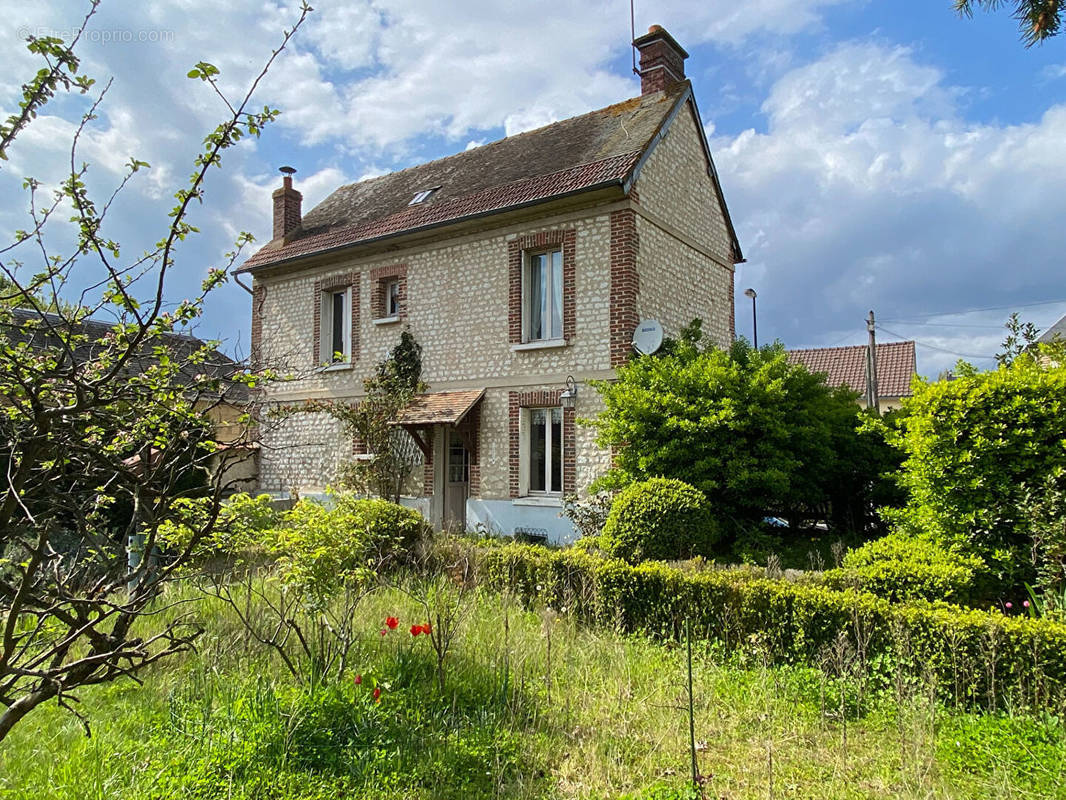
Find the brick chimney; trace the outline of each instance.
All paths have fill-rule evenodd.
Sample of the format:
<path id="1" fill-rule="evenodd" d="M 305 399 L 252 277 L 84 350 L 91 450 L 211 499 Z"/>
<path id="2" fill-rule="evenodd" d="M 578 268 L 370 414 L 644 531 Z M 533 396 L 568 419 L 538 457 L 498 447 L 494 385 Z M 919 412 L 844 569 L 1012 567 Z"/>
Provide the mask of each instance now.
<path id="1" fill-rule="evenodd" d="M 661 91 L 685 80 L 684 61 L 689 55 L 674 39 L 668 32 L 658 25 L 652 25 L 649 29 L 648 33 L 634 40 L 633 44 L 638 50 L 640 55 L 638 72 L 641 78 L 641 94 L 646 95 Z"/>
<path id="2" fill-rule="evenodd" d="M 301 211 L 302 195 L 293 188 L 292 176 L 296 171 L 293 167 L 284 166 L 279 169 L 283 174 L 283 186 L 273 192 L 273 240 L 277 242 L 288 243 L 300 229 L 302 224 L 302 215 Z"/>

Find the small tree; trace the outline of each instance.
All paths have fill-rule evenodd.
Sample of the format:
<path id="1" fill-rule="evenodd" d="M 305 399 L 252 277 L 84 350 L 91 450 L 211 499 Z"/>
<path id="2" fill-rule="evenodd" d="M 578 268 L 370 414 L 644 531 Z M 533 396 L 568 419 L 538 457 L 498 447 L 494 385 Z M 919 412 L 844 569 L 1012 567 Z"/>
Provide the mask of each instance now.
<path id="1" fill-rule="evenodd" d="M 126 676 L 136 679 L 146 666 L 192 646 L 200 629 L 186 617 L 156 616 L 155 633 L 145 634 L 138 624 L 195 546 L 217 518 L 226 457 L 202 422 L 213 404 L 233 401 L 232 387 L 254 379 L 211 364 L 213 346 L 178 346 L 178 332 L 199 317 L 205 297 L 222 282 L 250 236 L 243 233 L 222 268 L 211 269 L 199 295 L 170 307 L 165 295 L 178 244 L 197 231 L 186 219 L 190 206 L 203 200 L 207 174 L 243 136 L 257 136 L 277 111 L 248 111 L 252 90 L 233 104 L 219 90 L 216 67 L 201 61 L 188 75 L 207 84 L 225 103 L 224 121 L 207 136 L 187 186 L 178 190 L 168 226 L 152 250 L 124 259 L 119 244 L 105 234 L 105 220 L 116 194 L 148 164 L 132 158 L 116 191 L 101 205 L 92 200 L 86 186 L 88 167 L 78 161 L 78 139 L 96 114 L 107 87 L 87 107 L 70 148 L 70 172 L 52 197 L 44 197 L 38 180 L 25 179 L 31 225 L 0 251 L 0 396 L 0 429 L 5 480 L 0 498 L 0 740 L 34 708 L 53 699 L 70 711 L 78 689 Z M 81 75 L 74 49 L 96 7 L 96 2 L 69 44 L 52 37 L 29 39 L 29 50 L 42 58 L 42 68 L 24 87 L 19 111 L 0 125 L 0 159 L 57 91 L 91 91 L 93 80 Z M 208 509 L 186 545 L 159 558 L 159 526 L 174 514 L 174 500 L 194 473 L 208 498 Z M 53 215 L 72 208 L 77 240 L 70 252 L 56 252 L 46 231 Z M 93 315 L 116 320 L 104 333 L 79 323 Z M 110 511 L 121 500 L 133 509 L 120 527 Z M 267 61 L 260 79 L 310 10 L 305 6 L 294 28 Z M 59 295 L 67 284 L 91 287 L 71 301 Z M 127 541 L 133 567 L 127 568 Z"/>
<path id="2" fill-rule="evenodd" d="M 637 358 L 618 369 L 617 381 L 595 383 L 606 408 L 591 424 L 596 428 L 600 445 L 615 448 L 616 469 L 603 483 L 613 486 L 660 476 L 680 479 L 702 490 L 722 524 L 751 524 L 769 513 L 808 514 L 814 509 L 825 509 L 844 476 L 862 468 L 854 456 L 858 449 L 857 428 L 860 412 L 854 392 L 826 386 L 823 376 L 810 374 L 803 366 L 790 363 L 781 344 L 754 349 L 741 339 L 725 351 L 705 341 L 696 322 L 658 356 Z M 860 487 L 870 481 L 854 480 L 848 484 Z"/>
<path id="3" fill-rule="evenodd" d="M 1040 332 L 1032 322 L 1021 323 L 1020 315 L 1016 312 L 1011 314 L 1005 326 L 1007 335 L 1001 345 L 1001 351 L 994 356 L 998 365 L 1009 366 L 1016 358 L 1031 350 L 1038 340 Z"/>
<path id="4" fill-rule="evenodd" d="M 365 397 L 356 405 L 333 402 L 312 403 L 309 410 L 324 411 L 341 422 L 347 435 L 360 441 L 366 451 L 365 455 L 344 465 L 339 476 L 343 485 L 369 495 L 375 495 L 398 502 L 405 486 L 421 459 L 421 452 L 412 437 L 395 423 L 398 415 L 426 387 L 421 380 L 422 367 L 421 347 L 410 332 L 404 329 L 399 342 L 377 368 L 374 376 L 364 382 Z"/>

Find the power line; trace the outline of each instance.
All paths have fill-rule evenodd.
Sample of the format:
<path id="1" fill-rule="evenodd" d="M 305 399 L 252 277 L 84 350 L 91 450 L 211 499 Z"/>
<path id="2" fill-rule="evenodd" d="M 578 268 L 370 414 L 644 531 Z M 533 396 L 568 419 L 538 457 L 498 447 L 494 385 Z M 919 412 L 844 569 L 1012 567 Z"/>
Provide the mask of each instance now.
<path id="1" fill-rule="evenodd" d="M 938 351 L 966 358 L 988 359 L 994 360 L 995 356 L 979 354 L 965 353 L 952 350 L 918 340 L 914 340 L 916 344 Z M 905 340 L 908 337 L 878 325 L 880 329 L 891 335 Z"/>
<path id="2" fill-rule="evenodd" d="M 959 328 L 965 328 L 995 330 L 1003 330 L 1004 325 L 988 325 L 966 324 L 919 322 L 903 320 L 891 320 L 884 320 L 894 324 L 899 324 L 910 325 L 920 327 L 936 327 Z"/>
<path id="3" fill-rule="evenodd" d="M 947 316 L 951 316 L 988 311 L 1009 310 L 1056 304 L 1066 304 L 1066 299 L 1040 301 L 1024 304 L 1014 304 L 992 307 L 975 308 L 953 311 L 944 311 L 925 314 L 914 315 L 914 319 L 928 319 L 934 317 Z M 902 324 L 907 324 L 911 320 L 887 320 L 890 322 Z"/>

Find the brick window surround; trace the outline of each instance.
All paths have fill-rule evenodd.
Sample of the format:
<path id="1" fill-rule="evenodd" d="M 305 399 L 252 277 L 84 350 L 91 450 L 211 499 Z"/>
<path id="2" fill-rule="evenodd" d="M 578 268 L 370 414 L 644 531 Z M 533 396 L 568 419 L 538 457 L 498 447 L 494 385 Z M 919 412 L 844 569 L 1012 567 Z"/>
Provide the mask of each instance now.
<path id="1" fill-rule="evenodd" d="M 524 392 L 510 392 L 508 409 L 509 445 L 509 491 L 511 499 L 520 497 L 521 473 L 521 427 L 520 422 L 521 408 L 556 407 L 561 406 L 562 389 Z M 573 494 L 576 490 L 575 458 L 576 436 L 576 417 L 575 408 L 564 408 L 562 438 L 563 449 L 562 464 L 563 471 L 562 482 L 562 495 Z"/>
<path id="2" fill-rule="evenodd" d="M 611 231 L 610 244 L 610 307 L 609 316 L 610 338 L 610 365 L 614 368 L 625 363 L 630 355 L 632 338 L 639 320 L 637 313 L 637 298 L 639 283 L 637 268 L 638 236 L 636 225 L 636 212 L 631 209 L 621 209 L 611 213 L 610 220 Z"/>
<path id="3" fill-rule="evenodd" d="M 406 320 L 408 307 L 407 292 L 407 264 L 396 264 L 374 268 L 370 272 L 371 310 L 374 319 L 381 319 L 389 316 L 386 307 L 385 285 L 395 279 L 398 285 L 398 317 Z"/>
<path id="4" fill-rule="evenodd" d="M 321 364 L 321 317 L 322 295 L 326 292 L 337 291 L 350 288 L 351 304 L 349 312 L 350 320 L 350 360 L 353 364 L 359 357 L 359 274 L 355 272 L 348 272 L 325 277 L 315 281 L 313 300 L 313 354 L 312 363 L 316 365 Z"/>
<path id="5" fill-rule="evenodd" d="M 508 242 L 509 288 L 509 340 L 512 345 L 522 343 L 523 333 L 523 301 L 522 297 L 524 254 L 527 250 L 534 250 L 558 247 L 562 250 L 563 300 L 563 339 L 568 343 L 572 342 L 576 329 L 575 277 L 576 233 L 574 229 L 546 231 L 519 237 Z"/>

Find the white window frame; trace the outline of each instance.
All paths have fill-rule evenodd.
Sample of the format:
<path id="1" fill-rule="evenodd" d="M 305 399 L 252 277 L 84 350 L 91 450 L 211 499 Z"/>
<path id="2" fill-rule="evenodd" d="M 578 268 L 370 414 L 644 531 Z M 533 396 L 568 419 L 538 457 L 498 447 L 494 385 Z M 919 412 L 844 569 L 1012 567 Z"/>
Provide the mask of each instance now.
<path id="1" fill-rule="evenodd" d="M 320 321 L 319 328 L 320 350 L 320 362 L 327 366 L 351 363 L 352 287 L 348 287 L 323 290 L 320 300 Z M 342 307 L 343 318 L 341 328 L 342 350 L 334 350 L 333 332 L 334 324 L 334 298 L 339 295 L 343 296 Z M 335 359 L 336 352 L 342 353 L 342 358 Z"/>
<path id="2" fill-rule="evenodd" d="M 561 498 L 565 484 L 565 414 L 562 406 L 535 406 L 520 408 L 520 445 L 519 450 L 520 468 L 519 472 L 520 496 L 527 497 Z M 545 438 L 545 486 L 550 488 L 543 490 L 532 490 L 532 413 L 539 410 L 547 411 Z M 559 410 L 560 418 L 560 435 L 558 461 L 560 491 L 551 491 L 553 473 L 553 462 L 556 458 L 553 452 L 550 427 L 551 412 Z"/>
<path id="3" fill-rule="evenodd" d="M 565 292 L 564 280 L 565 268 L 562 247 L 557 245 L 549 247 L 523 251 L 522 266 L 522 296 L 521 300 L 522 318 L 522 343 L 553 342 L 560 342 L 564 340 Z M 547 261 L 548 269 L 547 289 L 542 300 L 549 313 L 548 327 L 550 327 L 550 314 L 551 304 L 550 299 L 555 293 L 555 279 L 551 256 L 555 253 L 559 253 L 560 271 L 559 278 L 560 286 L 559 329 L 557 335 L 551 335 L 534 338 L 531 333 L 532 317 L 532 294 L 531 273 L 534 256 L 548 255 Z"/>
<path id="4" fill-rule="evenodd" d="M 400 316 L 400 281 L 398 277 L 390 278 L 384 280 L 382 288 L 383 306 L 382 318 L 391 318 Z"/>

